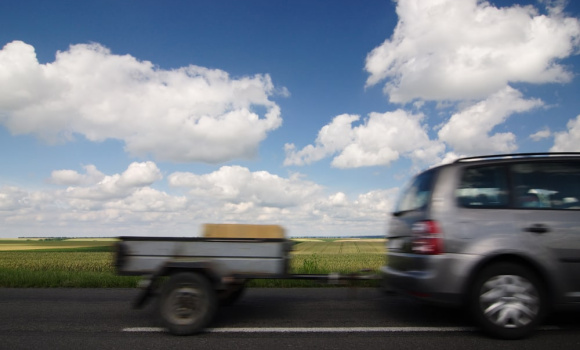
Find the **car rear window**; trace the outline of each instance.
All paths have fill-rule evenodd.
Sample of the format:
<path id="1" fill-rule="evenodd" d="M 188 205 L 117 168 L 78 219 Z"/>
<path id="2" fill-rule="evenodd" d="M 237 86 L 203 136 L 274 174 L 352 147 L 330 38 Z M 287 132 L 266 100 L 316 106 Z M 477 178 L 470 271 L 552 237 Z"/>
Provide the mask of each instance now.
<path id="1" fill-rule="evenodd" d="M 436 171 L 434 170 L 430 170 L 420 174 L 413 178 L 407 187 L 403 190 L 396 207 L 396 212 L 398 213 L 407 211 L 420 210 L 425 209 L 431 196 L 432 189 Z"/>
<path id="2" fill-rule="evenodd" d="M 491 208 L 506 207 L 509 201 L 507 181 L 507 174 L 505 166 L 478 166 L 465 168 L 462 174 L 459 186 L 456 191 L 456 197 L 460 206 L 468 208 Z"/>

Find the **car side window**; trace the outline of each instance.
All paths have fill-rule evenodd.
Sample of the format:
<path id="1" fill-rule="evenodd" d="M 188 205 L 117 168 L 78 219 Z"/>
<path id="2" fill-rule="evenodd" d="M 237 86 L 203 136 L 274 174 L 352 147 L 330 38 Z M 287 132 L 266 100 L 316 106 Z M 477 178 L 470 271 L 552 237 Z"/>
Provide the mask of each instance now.
<path id="1" fill-rule="evenodd" d="M 511 169 L 513 180 L 515 203 L 516 208 L 565 209 L 580 209 L 580 162 L 534 162 L 514 164 Z"/>
<path id="2" fill-rule="evenodd" d="M 507 175 L 505 166 L 477 166 L 465 168 L 462 174 L 459 186 L 456 191 L 456 196 L 459 206 L 469 208 L 495 208 L 506 207 L 508 204 Z"/>

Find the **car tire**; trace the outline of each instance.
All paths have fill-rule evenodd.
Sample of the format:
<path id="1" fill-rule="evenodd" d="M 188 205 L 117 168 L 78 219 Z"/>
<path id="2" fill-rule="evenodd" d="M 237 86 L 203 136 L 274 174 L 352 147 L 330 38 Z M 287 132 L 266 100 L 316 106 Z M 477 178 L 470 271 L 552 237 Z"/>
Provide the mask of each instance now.
<path id="1" fill-rule="evenodd" d="M 469 297 L 470 309 L 476 322 L 491 336 L 503 339 L 519 339 L 530 335 L 541 322 L 547 310 L 547 301 L 545 289 L 540 280 L 534 272 L 524 266 L 513 263 L 506 262 L 494 264 L 483 269 L 476 279 Z"/>
<path id="2" fill-rule="evenodd" d="M 198 273 L 188 273 L 179 273 L 172 275 L 163 287 L 160 300 L 159 311 L 161 319 L 169 332 L 175 335 L 188 335 L 197 333 L 203 330 L 215 315 L 217 308 L 217 301 L 215 291 L 206 277 Z"/>

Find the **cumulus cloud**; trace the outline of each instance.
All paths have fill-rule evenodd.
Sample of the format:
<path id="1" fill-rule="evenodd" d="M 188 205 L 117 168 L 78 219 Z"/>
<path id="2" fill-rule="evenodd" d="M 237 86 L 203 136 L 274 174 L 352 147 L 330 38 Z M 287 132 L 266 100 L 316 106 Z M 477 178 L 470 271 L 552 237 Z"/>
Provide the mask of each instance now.
<path id="1" fill-rule="evenodd" d="M 354 133 L 352 127 L 352 123 L 359 120 L 360 116 L 356 115 L 342 114 L 334 118 L 331 123 L 321 127 L 314 145 L 309 145 L 297 152 L 294 144 L 285 144 L 286 158 L 283 165 L 303 165 L 312 163 L 320 160 L 345 148 L 354 139 Z"/>
<path id="2" fill-rule="evenodd" d="M 322 191 L 322 187 L 311 182 L 303 180 L 299 174 L 295 174 L 286 179 L 265 171 L 252 172 L 247 168 L 239 166 L 223 166 L 217 171 L 202 175 L 186 172 L 177 172 L 170 175 L 167 180 L 171 186 L 188 188 L 190 193 L 195 196 L 224 200 L 230 203 L 247 207 L 251 204 L 266 207 L 287 207 L 296 206 L 318 194 Z"/>
<path id="3" fill-rule="evenodd" d="M 449 152 L 445 154 L 445 155 L 438 164 L 434 164 L 434 166 L 437 165 L 447 164 L 451 163 L 460 158 L 465 157 L 465 155 L 459 155 L 453 152 Z"/>
<path id="4" fill-rule="evenodd" d="M 539 3 L 545 4 L 546 7 L 549 13 L 554 15 L 558 15 L 562 14 L 568 2 L 568 0 L 538 0 Z"/>
<path id="5" fill-rule="evenodd" d="M 225 166 L 213 172 L 202 174 L 187 172 L 175 172 L 166 179 L 172 191 L 166 193 L 152 187 L 162 180 L 154 162 L 132 163 L 123 173 L 106 175 L 97 183 L 91 184 L 87 183 L 63 188 L 51 188 L 43 190 L 28 190 L 16 187 L 0 187 L 0 223 L 5 234 L 47 236 L 165 235 L 178 236 L 194 236 L 200 233 L 201 224 L 210 222 L 225 223 L 279 224 L 285 227 L 291 236 L 312 235 L 381 235 L 399 189 L 369 191 L 350 197 L 342 192 L 332 192 L 296 173 L 284 177 L 264 171 L 254 171 L 238 166 Z"/>
<path id="6" fill-rule="evenodd" d="M 73 45 L 66 51 L 58 52 L 53 63 L 39 64 L 33 46 L 15 40 L 0 50 L 0 122 L 14 134 L 33 134 L 50 142 L 68 141 L 78 134 L 92 141 L 111 139 L 123 140 L 127 151 L 134 156 L 150 154 L 158 159 L 182 162 L 198 161 L 212 163 L 255 156 L 259 143 L 265 139 L 268 133 L 282 125 L 280 107 L 270 99 L 274 94 L 290 95 L 286 88 L 275 88 L 269 75 L 248 76 L 234 79 L 222 70 L 210 69 L 193 65 L 173 70 L 163 70 L 147 61 L 141 61 L 129 55 L 115 55 L 100 44 L 85 44 Z M 55 176 L 66 177 L 66 173 Z M 256 111 L 264 111 L 262 116 Z"/>
<path id="7" fill-rule="evenodd" d="M 540 141 L 540 140 L 548 138 L 552 136 L 552 134 L 549 128 L 547 127 L 529 136 L 534 141 Z"/>
<path id="8" fill-rule="evenodd" d="M 0 188 L 0 211 L 11 211 L 27 205 L 28 200 L 26 192 L 16 187 L 11 186 Z"/>
<path id="9" fill-rule="evenodd" d="M 451 146 L 456 152 L 471 155 L 486 153 L 502 153 L 511 152 L 517 149 L 515 133 L 507 132 L 498 132 L 491 134 L 496 127 L 506 121 L 508 117 L 515 113 L 521 113 L 543 105 L 542 101 L 535 99 L 524 99 L 520 91 L 507 87 L 492 95 L 487 99 L 468 107 L 452 116 L 449 121 L 438 131 L 439 139 Z"/>
<path id="10" fill-rule="evenodd" d="M 544 105 L 543 100 L 524 97 L 521 92 L 511 87 L 510 83 L 540 83 L 569 82 L 574 74 L 558 61 L 577 53 L 580 42 L 580 20 L 565 15 L 563 0 L 544 0 L 545 14 L 532 6 L 496 7 L 485 1 L 467 0 L 399 0 L 397 4 L 398 23 L 392 36 L 368 54 L 365 67 L 369 74 L 367 87 L 386 81 L 384 91 L 394 103 L 411 103 L 415 110 L 426 108 L 426 101 L 435 101 L 442 116 L 444 109 L 452 109 L 450 117 L 432 129 L 437 132 L 437 139 L 429 139 L 430 126 L 423 114 L 400 110 L 384 113 L 370 113 L 369 118 L 361 122 L 358 115 L 342 114 L 321 129 L 314 143 L 299 149 L 292 142 L 285 145 L 285 165 L 306 165 L 332 156 L 332 167 L 343 168 L 389 165 L 402 157 L 413 159 L 414 165 L 429 166 L 451 161 L 461 155 L 514 152 L 518 147 L 515 133 L 500 129 L 510 117 L 517 113 L 523 113 Z M 534 139 L 550 136 L 543 132 L 533 135 Z"/>
<path id="11" fill-rule="evenodd" d="M 149 162 L 137 163 L 137 162 L 130 164 L 126 171 L 122 173 L 109 176 L 105 176 L 97 183 L 92 186 L 72 186 L 66 189 L 66 196 L 79 199 L 108 199 L 124 197 L 141 187 L 148 186 L 161 179 L 162 177 L 161 173 L 157 166 L 154 162 L 148 161 Z M 70 172 L 65 170 L 58 173 Z"/>
<path id="12" fill-rule="evenodd" d="M 173 212 L 180 211 L 186 208 L 188 202 L 186 197 L 182 196 L 172 196 L 164 192 L 148 187 L 140 187 L 128 196 L 125 198 L 108 202 L 104 206 L 104 208 L 141 213 L 142 212 Z"/>
<path id="13" fill-rule="evenodd" d="M 69 187 L 38 190 L 31 190 L 15 187 L 0 187 L 0 222 L 6 234 L 46 236 L 81 236 L 85 235 L 102 236 L 164 232 L 163 226 L 186 214 L 189 203 L 187 197 L 169 194 L 150 187 L 156 182 L 162 179 L 161 173 L 154 162 L 131 163 L 123 173 L 108 175 L 103 174 L 92 165 L 85 167 L 86 174 L 80 174 L 73 170 L 61 170 L 52 172 L 51 183 Z M 95 177 L 102 177 L 98 182 Z"/>
<path id="14" fill-rule="evenodd" d="M 367 55 L 365 68 L 369 75 L 366 86 L 371 86 L 387 79 L 384 89 L 393 103 L 404 103 L 416 100 L 460 100 L 483 99 L 513 82 L 535 83 L 570 82 L 573 74 L 557 61 L 576 53 L 580 39 L 580 21 L 576 18 L 563 16 L 563 1 L 547 1 L 548 14 L 542 14 L 532 6 L 495 7 L 486 1 L 470 0 L 398 0 L 396 9 L 399 21 L 392 36 Z"/>
<path id="15" fill-rule="evenodd" d="M 554 133 L 554 146 L 549 150 L 552 152 L 580 152 L 580 115 L 573 119 L 569 120 L 567 124 L 567 131 L 559 132 Z"/>
<path id="16" fill-rule="evenodd" d="M 361 117 L 350 115 L 342 115 L 335 117 L 331 123 L 323 127 L 320 131 L 314 145 L 309 145 L 297 151 L 294 144 L 287 144 L 285 165 L 304 165 L 336 154 L 332 161 L 332 166 L 339 168 L 351 168 L 367 166 L 388 165 L 403 156 L 419 162 L 431 161 L 444 151 L 444 144 L 430 139 L 423 123 L 424 114 L 411 114 L 403 110 L 398 110 L 393 112 L 379 113 L 370 113 L 368 119 L 358 126 L 352 126 Z"/>
<path id="17" fill-rule="evenodd" d="M 95 184 L 104 179 L 105 175 L 101 172 L 93 165 L 88 165 L 84 167 L 86 174 L 81 174 L 76 171 L 67 169 L 53 171 L 51 175 L 50 182 L 59 185 L 67 185 L 71 186 L 80 185 L 90 185 Z"/>
<path id="18" fill-rule="evenodd" d="M 199 174 L 179 172 L 171 174 L 168 178 L 169 184 L 175 188 L 184 188 L 192 202 L 199 201 L 205 205 L 203 219 L 221 222 L 256 223 L 271 223 L 280 224 L 287 228 L 289 233 L 296 236 L 304 235 L 373 234 L 380 236 L 399 189 L 370 191 L 350 198 L 343 192 L 328 193 L 323 187 L 306 179 L 301 174 L 293 174 L 288 177 L 283 177 L 263 171 L 252 172 L 247 168 L 236 166 L 225 166 L 209 174 Z"/>

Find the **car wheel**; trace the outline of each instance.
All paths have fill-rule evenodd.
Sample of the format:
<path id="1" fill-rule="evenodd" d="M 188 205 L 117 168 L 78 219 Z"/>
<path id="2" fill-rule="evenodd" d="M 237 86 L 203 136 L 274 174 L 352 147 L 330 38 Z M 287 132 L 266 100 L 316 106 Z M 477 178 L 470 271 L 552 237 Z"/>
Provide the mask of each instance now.
<path id="1" fill-rule="evenodd" d="M 486 268 L 478 275 L 469 298 L 470 307 L 476 321 L 486 332 L 495 337 L 506 339 L 516 339 L 525 337 L 532 333 L 537 326 L 541 322 L 546 310 L 546 300 L 544 288 L 535 273 L 521 265 L 510 263 L 497 263 Z"/>
<path id="2" fill-rule="evenodd" d="M 203 275 L 196 273 L 177 273 L 169 278 L 164 287 L 161 296 L 159 309 L 161 318 L 170 333 L 177 335 L 188 335 L 201 332 L 211 320 L 216 312 L 217 308 L 217 304 L 215 292 L 208 280 Z"/>

